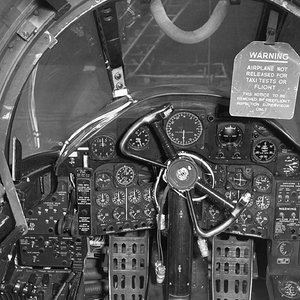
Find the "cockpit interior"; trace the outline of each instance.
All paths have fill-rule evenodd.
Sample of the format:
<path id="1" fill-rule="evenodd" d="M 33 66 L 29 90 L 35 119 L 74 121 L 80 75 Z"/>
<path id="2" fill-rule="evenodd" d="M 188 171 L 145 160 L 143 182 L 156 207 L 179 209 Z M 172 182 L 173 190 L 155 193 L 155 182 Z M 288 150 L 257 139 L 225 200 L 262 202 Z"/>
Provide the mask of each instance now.
<path id="1" fill-rule="evenodd" d="M 298 89 L 300 70 L 300 0 L 0 0 L 0 300 L 281 300 L 300 299 L 300 96 Z"/>

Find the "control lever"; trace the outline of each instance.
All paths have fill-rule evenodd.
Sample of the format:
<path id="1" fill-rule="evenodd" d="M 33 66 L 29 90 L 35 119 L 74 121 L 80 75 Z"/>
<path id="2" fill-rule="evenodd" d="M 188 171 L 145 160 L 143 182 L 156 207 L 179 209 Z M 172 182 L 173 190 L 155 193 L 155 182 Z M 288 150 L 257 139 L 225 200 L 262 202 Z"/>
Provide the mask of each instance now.
<path id="1" fill-rule="evenodd" d="M 195 213 L 193 201 L 189 192 L 186 192 L 186 196 L 188 207 L 194 228 L 195 231 L 197 235 L 203 238 L 209 238 L 219 234 L 225 230 L 233 224 L 233 223 L 243 211 L 247 206 L 251 199 L 251 193 L 248 192 L 244 193 L 238 201 L 235 207 L 231 212 L 230 218 L 218 226 L 208 231 L 204 231 L 199 227 Z"/>

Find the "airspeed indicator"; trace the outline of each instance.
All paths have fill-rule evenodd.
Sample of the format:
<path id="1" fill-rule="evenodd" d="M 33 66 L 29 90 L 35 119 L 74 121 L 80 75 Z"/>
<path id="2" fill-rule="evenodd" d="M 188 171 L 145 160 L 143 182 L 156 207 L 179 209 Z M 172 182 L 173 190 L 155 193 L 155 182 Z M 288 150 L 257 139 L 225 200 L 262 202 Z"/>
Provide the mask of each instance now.
<path id="1" fill-rule="evenodd" d="M 175 144 L 179 146 L 188 146 L 193 144 L 198 141 L 203 131 L 203 126 L 198 116 L 192 113 L 188 112 L 179 112 L 171 116 L 166 125 L 166 132 L 170 140 Z"/>

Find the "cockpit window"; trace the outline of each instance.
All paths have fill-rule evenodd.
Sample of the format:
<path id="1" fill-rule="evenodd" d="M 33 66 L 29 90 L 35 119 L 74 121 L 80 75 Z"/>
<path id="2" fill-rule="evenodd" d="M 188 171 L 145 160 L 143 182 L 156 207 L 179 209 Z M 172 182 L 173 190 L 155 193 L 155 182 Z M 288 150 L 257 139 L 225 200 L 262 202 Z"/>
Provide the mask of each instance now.
<path id="1" fill-rule="evenodd" d="M 265 6 L 264 2 L 254 1 L 242 1 L 237 5 L 230 5 L 227 16 L 221 26 L 210 38 L 195 44 L 182 44 L 174 41 L 162 32 L 152 16 L 149 1 L 141 0 L 139 1 L 120 1 L 116 2 L 125 75 L 125 81 L 130 93 L 164 85 L 192 85 L 199 91 L 211 91 L 226 96 L 230 95 L 233 64 L 235 56 L 249 43 L 262 37 L 266 33 L 260 32 Z M 27 81 L 20 96 L 13 123 L 11 137 L 15 136 L 23 143 L 23 157 L 62 146 L 63 142 L 76 130 L 87 121 L 91 120 L 91 116 L 112 100 L 112 90 L 108 77 L 99 36 L 93 13 L 88 13 L 69 26 L 58 38 L 58 43 L 46 53 Z M 163 2 L 167 13 L 177 26 L 188 31 L 197 29 L 207 21 L 218 1 L 214 0 L 205 1 L 193 0 L 186 1 L 168 0 Z M 278 41 L 290 43 L 295 50 L 300 54 L 299 19 L 289 13 L 280 29 Z M 294 119 L 286 121 L 280 121 L 289 132 L 299 141 L 299 129 L 297 117 L 300 103 L 298 98 Z"/>
<path id="2" fill-rule="evenodd" d="M 123 57 L 125 67 L 127 84 L 130 90 L 138 90 L 155 85 L 184 83 L 202 86 L 214 91 L 222 91 L 228 94 L 230 90 L 233 62 L 235 55 L 256 37 L 263 4 L 255 1 L 241 1 L 240 5 L 232 5 L 221 27 L 209 38 L 202 42 L 195 44 L 182 44 L 172 40 L 161 31 L 151 14 L 149 4 L 134 1 L 129 6 L 125 1 L 119 3 L 120 33 L 122 37 Z M 165 9 L 170 19 L 174 21 L 177 26 L 184 30 L 190 31 L 199 28 L 208 20 L 211 13 L 218 1 L 201 1 L 197 0 L 183 1 L 169 1 L 164 2 Z"/>
<path id="3" fill-rule="evenodd" d="M 58 43 L 46 53 L 27 81 L 21 93 L 12 128 L 12 136 L 16 136 L 23 144 L 23 157 L 60 146 L 70 135 L 75 130 L 91 118 L 91 114 L 93 114 L 112 100 L 112 93 L 94 20 L 92 14 L 83 17 L 68 28 L 58 37 Z"/>

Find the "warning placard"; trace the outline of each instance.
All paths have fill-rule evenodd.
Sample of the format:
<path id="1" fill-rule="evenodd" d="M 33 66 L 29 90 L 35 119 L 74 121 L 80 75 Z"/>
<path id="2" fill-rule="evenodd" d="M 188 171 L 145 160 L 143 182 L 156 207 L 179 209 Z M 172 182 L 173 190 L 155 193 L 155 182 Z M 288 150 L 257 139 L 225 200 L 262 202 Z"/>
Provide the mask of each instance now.
<path id="1" fill-rule="evenodd" d="M 293 118 L 298 88 L 300 71 L 300 57 L 288 43 L 277 43 L 268 46 L 265 42 L 255 41 L 246 46 L 235 58 L 231 91 L 230 108 L 230 115 L 236 116 L 266 118 L 289 119 Z"/>

